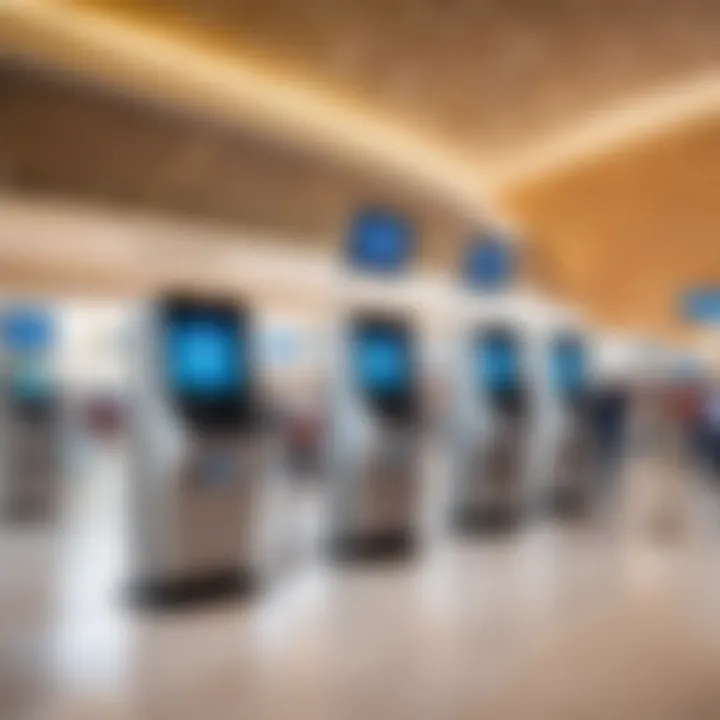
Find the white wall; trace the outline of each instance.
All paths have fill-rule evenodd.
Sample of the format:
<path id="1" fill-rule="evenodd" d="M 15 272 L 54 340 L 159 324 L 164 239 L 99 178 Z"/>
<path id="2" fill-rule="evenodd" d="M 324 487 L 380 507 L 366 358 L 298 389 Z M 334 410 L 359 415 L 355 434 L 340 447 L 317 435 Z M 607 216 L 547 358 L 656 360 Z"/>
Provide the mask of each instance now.
<path id="1" fill-rule="evenodd" d="M 90 389 L 118 389 L 123 387 L 128 372 L 126 346 L 128 339 L 128 305 L 121 301 L 64 300 L 56 304 L 59 331 L 57 360 L 60 377 L 69 387 L 83 390 Z"/>

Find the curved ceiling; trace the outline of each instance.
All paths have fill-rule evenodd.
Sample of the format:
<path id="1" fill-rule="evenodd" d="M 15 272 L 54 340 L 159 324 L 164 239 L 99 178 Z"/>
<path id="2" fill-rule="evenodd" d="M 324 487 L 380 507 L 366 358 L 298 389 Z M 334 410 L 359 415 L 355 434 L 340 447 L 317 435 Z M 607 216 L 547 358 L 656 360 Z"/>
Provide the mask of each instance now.
<path id="1" fill-rule="evenodd" d="M 680 316 L 680 295 L 692 285 L 719 285 L 720 277 L 720 111 L 621 151 L 597 157 L 594 162 L 568 169 L 543 183 L 516 189 L 507 200 L 532 232 L 531 240 L 552 260 L 553 283 L 560 293 L 592 308 L 596 318 L 610 327 L 643 328 L 650 333 L 680 337 L 687 333 Z"/>
<path id="2" fill-rule="evenodd" d="M 675 293 L 697 280 L 714 280 L 712 238 L 720 226 L 717 128 L 720 99 L 720 6 L 716 0 L 549 0 L 540 4 L 532 0 L 305 0 L 297 4 L 281 0 L 181 0 L 171 3 L 148 3 L 141 0 L 7 0 L 2 7 L 5 45 L 17 56 L 45 61 L 102 81 L 105 86 L 224 122 L 280 136 L 309 152 L 367 167 L 422 187 L 417 207 L 437 193 L 459 214 L 435 234 L 433 243 L 442 245 L 442 235 L 498 207 L 518 221 L 546 257 L 558 289 L 603 321 L 676 334 Z"/>

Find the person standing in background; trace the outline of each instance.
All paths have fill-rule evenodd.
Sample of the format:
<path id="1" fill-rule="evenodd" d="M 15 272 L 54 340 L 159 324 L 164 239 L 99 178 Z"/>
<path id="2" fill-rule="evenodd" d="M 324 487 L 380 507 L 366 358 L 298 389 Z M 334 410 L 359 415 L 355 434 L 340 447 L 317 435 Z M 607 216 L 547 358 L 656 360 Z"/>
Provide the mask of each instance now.
<path id="1" fill-rule="evenodd" d="M 703 444 L 708 464 L 714 478 L 720 477 L 720 385 L 716 384 L 711 385 L 704 397 L 702 404 L 701 417 Z"/>
<path id="2" fill-rule="evenodd" d="M 624 450 L 627 426 L 628 391 L 620 382 L 614 382 L 600 388 L 595 392 L 591 407 L 592 423 L 598 457 L 600 493 L 604 495 L 616 485 L 615 481 L 619 473 Z"/>
<path id="3" fill-rule="evenodd" d="M 645 536 L 649 534 L 658 539 L 667 540 L 680 538 L 686 526 L 687 514 L 687 468 L 684 462 L 684 446 L 682 429 L 674 408 L 674 388 L 657 377 L 640 381 L 633 396 L 631 439 L 632 452 L 627 475 L 627 504 L 629 527 L 637 529 Z"/>

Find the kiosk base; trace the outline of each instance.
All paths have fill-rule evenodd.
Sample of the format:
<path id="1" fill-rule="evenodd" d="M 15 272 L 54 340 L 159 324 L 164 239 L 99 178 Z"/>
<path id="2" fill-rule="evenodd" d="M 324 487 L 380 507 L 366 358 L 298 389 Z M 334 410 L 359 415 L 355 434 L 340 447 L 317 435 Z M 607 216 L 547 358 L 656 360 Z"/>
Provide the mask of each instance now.
<path id="1" fill-rule="evenodd" d="M 20 525 L 28 525 L 42 527 L 53 524 L 57 520 L 58 509 L 50 504 L 10 503 L 0 508 L 0 521 L 11 526 Z"/>
<path id="2" fill-rule="evenodd" d="M 131 586 L 128 593 L 131 604 L 141 609 L 164 610 L 190 608 L 250 595 L 257 589 L 258 580 L 255 574 L 246 570 L 229 570 L 202 575 L 170 579 L 141 581 Z"/>
<path id="3" fill-rule="evenodd" d="M 587 515 L 589 502 L 586 493 L 579 489 L 565 488 L 556 488 L 550 492 L 545 504 L 547 511 L 551 516 L 560 520 L 566 520 L 581 519 Z"/>
<path id="4" fill-rule="evenodd" d="M 454 529 L 461 535 L 474 535 L 500 533 L 514 530 L 521 522 L 521 511 L 517 508 L 495 506 L 497 507 L 473 508 L 457 508 L 453 514 L 451 521 Z"/>
<path id="5" fill-rule="evenodd" d="M 412 556 L 418 551 L 418 540 L 414 532 L 407 530 L 398 530 L 374 534 L 336 536 L 330 541 L 328 550 L 331 559 L 340 562 L 371 562 L 401 560 Z"/>

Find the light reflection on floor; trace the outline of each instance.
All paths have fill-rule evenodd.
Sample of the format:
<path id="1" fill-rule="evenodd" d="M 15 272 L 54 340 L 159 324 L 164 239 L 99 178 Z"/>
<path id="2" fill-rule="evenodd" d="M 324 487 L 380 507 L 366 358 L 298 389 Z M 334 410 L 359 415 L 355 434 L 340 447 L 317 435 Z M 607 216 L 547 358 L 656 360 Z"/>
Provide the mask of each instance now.
<path id="1" fill-rule="evenodd" d="M 720 565 L 715 548 L 720 524 L 709 507 L 720 505 L 720 498 L 695 484 L 688 493 L 686 529 L 670 539 L 655 538 L 639 520 L 594 525 L 535 523 L 513 536 L 464 543 L 445 536 L 437 538 L 420 561 L 396 566 L 350 570 L 327 567 L 313 552 L 319 512 L 309 491 L 303 491 L 304 517 L 292 530 L 305 538 L 293 563 L 280 562 L 266 593 L 250 602 L 173 615 L 153 616 L 131 612 L 120 600 L 126 570 L 122 516 L 124 479 L 120 454 L 95 456 L 86 474 L 77 478 L 55 553 L 60 555 L 52 579 L 55 603 L 49 618 L 52 688 L 39 718 L 147 718 L 151 720 L 213 718 L 379 718 L 466 717 L 531 718 L 720 717 L 720 689 L 716 692 L 713 672 L 720 657 L 720 625 L 713 619 L 720 593 Z M 26 543 L 3 561 L 15 567 L 31 545 Z"/>

